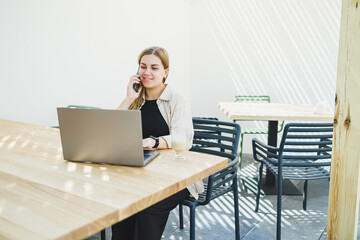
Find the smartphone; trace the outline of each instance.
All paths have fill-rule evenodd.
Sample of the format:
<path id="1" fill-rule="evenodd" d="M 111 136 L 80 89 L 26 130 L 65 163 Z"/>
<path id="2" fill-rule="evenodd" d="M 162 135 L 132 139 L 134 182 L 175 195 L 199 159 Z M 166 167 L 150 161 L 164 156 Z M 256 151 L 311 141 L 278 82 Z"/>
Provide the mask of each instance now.
<path id="1" fill-rule="evenodd" d="M 133 87 L 136 93 L 137 91 L 138 93 L 141 83 L 141 82 L 139 83 L 135 83 L 134 82 Z M 141 66 L 139 66 L 137 71 L 137 75 L 139 75 L 139 67 Z M 138 79 L 141 81 L 140 76 Z"/>

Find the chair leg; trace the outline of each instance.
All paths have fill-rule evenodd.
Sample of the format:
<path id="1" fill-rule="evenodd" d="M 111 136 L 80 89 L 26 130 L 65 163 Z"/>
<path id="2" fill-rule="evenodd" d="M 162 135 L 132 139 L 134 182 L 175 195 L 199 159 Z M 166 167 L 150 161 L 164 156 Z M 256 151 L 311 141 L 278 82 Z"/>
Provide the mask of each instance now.
<path id="1" fill-rule="evenodd" d="M 240 240 L 240 229 L 239 212 L 239 195 L 238 190 L 237 177 L 236 177 L 232 180 L 234 181 L 233 184 L 234 202 L 234 206 L 235 222 L 235 238 L 236 240 Z"/>
<path id="2" fill-rule="evenodd" d="M 191 206 L 190 207 L 190 240 L 195 240 L 195 206 L 193 205 Z"/>
<path id="3" fill-rule="evenodd" d="M 239 169 L 241 172 L 242 160 L 243 144 L 243 140 L 244 134 L 240 134 L 240 146 L 239 161 Z"/>
<path id="4" fill-rule="evenodd" d="M 260 197 L 261 183 L 263 168 L 263 164 L 261 161 L 260 165 L 258 177 L 258 181 L 257 192 L 256 199 L 255 212 L 258 212 L 259 202 Z"/>
<path id="5" fill-rule="evenodd" d="M 303 210 L 307 211 L 306 210 L 307 204 L 307 194 L 308 180 L 306 180 L 304 181 L 304 185 L 303 200 Z"/>
<path id="6" fill-rule="evenodd" d="M 179 204 L 179 215 L 180 229 L 181 229 L 185 228 L 183 226 L 183 205 L 181 204 Z"/>
<path id="7" fill-rule="evenodd" d="M 279 165 L 278 170 L 278 187 L 277 204 L 277 224 L 276 235 L 276 239 L 279 240 L 281 239 L 281 218 L 282 200 L 282 166 Z"/>

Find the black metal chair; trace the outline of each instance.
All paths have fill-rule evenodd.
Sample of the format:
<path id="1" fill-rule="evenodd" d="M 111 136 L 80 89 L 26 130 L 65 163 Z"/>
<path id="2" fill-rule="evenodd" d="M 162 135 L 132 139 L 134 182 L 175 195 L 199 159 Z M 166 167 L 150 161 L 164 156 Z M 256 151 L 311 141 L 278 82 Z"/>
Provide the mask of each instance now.
<path id="1" fill-rule="evenodd" d="M 238 191 L 237 174 L 238 166 L 237 151 L 240 132 L 240 124 L 207 119 L 193 118 L 194 132 L 194 136 L 193 145 L 190 151 L 193 151 L 210 154 L 229 158 L 228 166 L 224 169 L 208 177 L 204 193 L 200 194 L 198 201 L 189 197 L 183 203 L 179 205 L 180 229 L 183 229 L 183 205 L 190 207 L 190 239 L 195 240 L 195 208 L 202 205 L 207 205 L 210 201 L 227 193 L 232 191 L 234 195 L 235 230 L 235 235 L 237 240 L 241 239 L 240 238 L 239 212 L 238 199 Z"/>
<path id="2" fill-rule="evenodd" d="M 282 179 L 304 180 L 303 205 L 303 209 L 306 210 L 308 180 L 314 180 L 328 178 L 330 177 L 331 153 L 332 149 L 333 127 L 333 123 L 290 123 L 285 126 L 281 142 L 279 147 L 270 146 L 263 143 L 256 139 L 252 139 L 253 149 L 253 156 L 255 160 L 260 162 L 258 181 L 258 186 L 256 200 L 255 213 L 258 209 L 260 196 L 260 186 L 263 168 L 264 164 L 277 178 L 278 195 L 277 198 L 277 222 L 276 239 L 281 239 L 281 217 Z"/>

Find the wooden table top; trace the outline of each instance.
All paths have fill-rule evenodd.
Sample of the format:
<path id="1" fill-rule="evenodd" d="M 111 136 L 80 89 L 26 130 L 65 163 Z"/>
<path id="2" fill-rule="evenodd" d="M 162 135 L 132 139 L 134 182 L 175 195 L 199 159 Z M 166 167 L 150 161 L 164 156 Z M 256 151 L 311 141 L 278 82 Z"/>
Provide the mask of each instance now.
<path id="1" fill-rule="evenodd" d="M 172 150 L 162 150 L 160 155 L 145 167 L 132 167 L 98 164 L 68 162 L 63 159 L 59 133 L 58 129 L 4 120 L 0 120 L 0 239 L 80 239 L 91 235 L 153 204 L 222 169 L 227 166 L 227 159 L 220 157 L 192 152 L 185 152 L 186 160 L 179 162 L 170 160 L 174 153 Z"/>
<path id="2" fill-rule="evenodd" d="M 335 115 L 331 112 L 326 112 L 322 114 L 318 114 L 314 113 L 314 108 L 312 105 L 302 104 L 293 104 L 271 103 L 263 103 L 241 102 L 219 102 L 218 106 L 223 113 L 232 120 L 260 120 L 275 121 L 282 120 L 305 121 L 321 121 L 332 122 Z"/>

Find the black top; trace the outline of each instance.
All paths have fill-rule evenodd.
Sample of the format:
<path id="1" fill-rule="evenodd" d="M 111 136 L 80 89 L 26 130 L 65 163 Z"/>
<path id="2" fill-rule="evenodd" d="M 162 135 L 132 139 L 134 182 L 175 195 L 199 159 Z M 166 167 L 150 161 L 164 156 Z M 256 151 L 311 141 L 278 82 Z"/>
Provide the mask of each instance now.
<path id="1" fill-rule="evenodd" d="M 145 103 L 140 110 L 141 112 L 142 126 L 143 138 L 147 138 L 151 135 L 155 137 L 163 136 L 165 135 L 169 135 L 169 128 L 165 120 L 161 114 L 159 110 L 158 106 L 156 102 L 158 100 L 146 100 Z"/>

